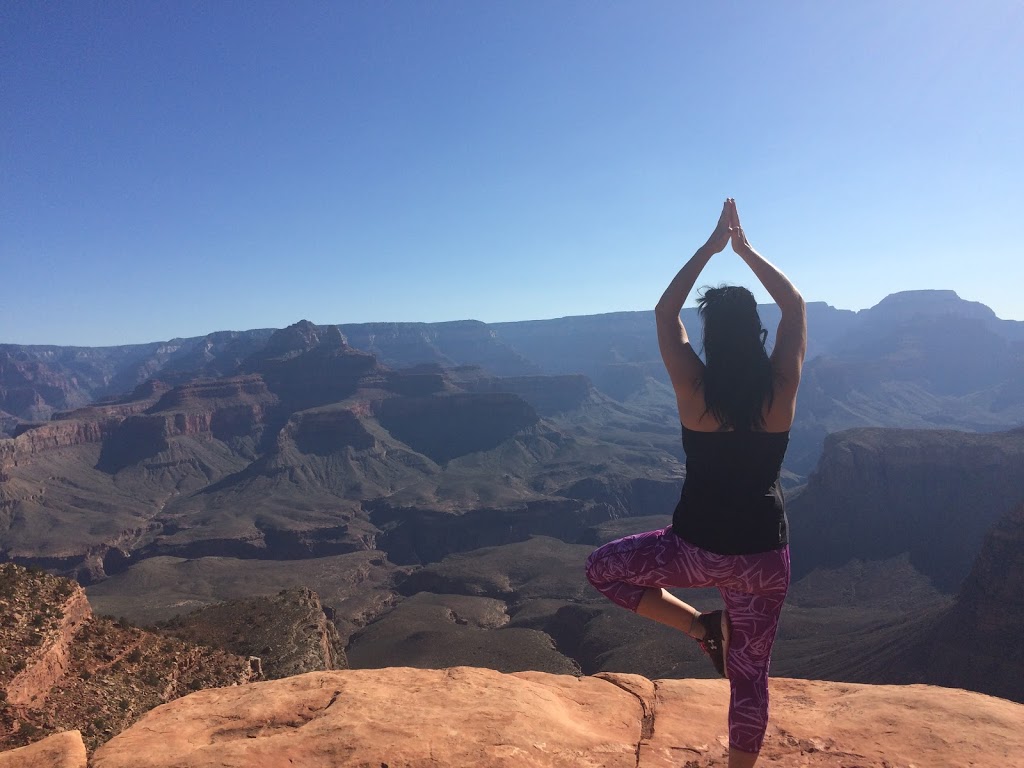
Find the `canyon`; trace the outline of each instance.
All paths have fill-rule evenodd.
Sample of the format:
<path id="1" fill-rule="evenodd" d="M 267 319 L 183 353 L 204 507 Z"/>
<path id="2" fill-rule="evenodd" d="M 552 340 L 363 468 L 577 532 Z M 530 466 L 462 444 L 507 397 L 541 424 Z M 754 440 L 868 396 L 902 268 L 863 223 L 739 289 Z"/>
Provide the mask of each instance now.
<path id="1" fill-rule="evenodd" d="M 208 337 L 101 350 L 0 346 L 0 405 L 9 437 L 0 439 L 0 562 L 45 569 L 82 584 L 89 601 L 63 607 L 47 637 L 85 637 L 97 654 L 107 643 L 116 657 L 151 630 L 174 647 L 173 658 L 206 663 L 197 643 L 213 644 L 237 683 L 259 656 L 261 680 L 313 669 L 472 668 L 513 676 L 531 671 L 556 676 L 635 675 L 649 681 L 706 681 L 713 673 L 696 646 L 605 601 L 582 578 L 583 562 L 593 547 L 617 537 L 667 525 L 685 473 L 674 404 L 658 358 L 650 312 L 508 324 L 458 323 L 319 326 L 303 321 L 284 329 L 211 333 Z M 772 660 L 779 677 L 847 683 L 946 685 L 1022 701 L 1020 654 L 1006 641 L 1022 628 L 1021 511 L 1024 500 L 1024 324 L 999 320 L 988 309 L 945 292 L 910 292 L 857 314 L 809 305 L 813 340 L 783 476 L 792 535 L 794 579 Z M 46 685 L 94 670 L 54 641 L 29 677 L 6 689 L 10 708 L 46 694 L 56 705 L 82 694 L 84 683 Z M 103 709 L 104 726 L 74 723 L 92 749 L 145 710 L 129 696 L 125 711 Z M 697 589 L 684 597 L 704 611 L 720 606 L 718 592 Z M 950 346 L 966 352 L 950 363 Z"/>

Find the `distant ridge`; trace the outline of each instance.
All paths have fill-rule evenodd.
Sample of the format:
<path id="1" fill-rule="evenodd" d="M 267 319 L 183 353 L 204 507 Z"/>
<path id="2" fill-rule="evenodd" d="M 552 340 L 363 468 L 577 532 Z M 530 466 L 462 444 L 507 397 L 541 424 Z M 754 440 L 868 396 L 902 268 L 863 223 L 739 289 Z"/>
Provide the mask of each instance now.
<path id="1" fill-rule="evenodd" d="M 323 341 L 330 332 L 334 345 L 373 356 L 384 366 L 401 369 L 431 364 L 444 369 L 476 367 L 486 376 L 507 378 L 552 375 L 583 375 L 602 394 L 624 404 L 634 404 L 659 414 L 667 426 L 675 420 L 673 400 L 657 347 L 652 312 L 616 312 L 598 315 L 490 324 L 470 320 L 439 323 L 372 323 L 319 326 L 304 320 L 286 329 L 212 333 L 202 337 L 106 348 L 0 345 L 0 437 L 16 433 L 19 423 L 45 421 L 57 413 L 116 398 L 155 378 L 171 386 L 201 378 L 219 378 L 254 371 L 276 355 L 275 347 L 297 351 L 314 337 Z M 809 351 L 786 465 L 787 477 L 806 477 L 817 461 L 826 434 L 853 427 L 947 428 L 968 431 L 991 431 L 1024 425 L 1024 322 L 998 319 L 988 307 L 962 299 L 950 289 L 892 293 L 873 307 L 857 312 L 836 309 L 820 302 L 808 303 Z M 770 338 L 779 317 L 775 305 L 759 308 Z M 695 309 L 685 309 L 682 318 L 694 330 L 700 327 Z"/>

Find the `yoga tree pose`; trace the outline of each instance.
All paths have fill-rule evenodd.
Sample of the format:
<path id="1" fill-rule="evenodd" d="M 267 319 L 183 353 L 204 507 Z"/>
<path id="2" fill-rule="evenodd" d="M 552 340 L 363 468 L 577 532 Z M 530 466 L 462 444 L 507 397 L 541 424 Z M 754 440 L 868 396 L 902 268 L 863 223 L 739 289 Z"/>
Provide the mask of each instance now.
<path id="1" fill-rule="evenodd" d="M 734 199 L 727 199 L 713 234 L 676 274 L 655 309 L 659 347 L 676 395 L 686 458 L 686 479 L 669 528 L 616 539 L 593 552 L 587 562 L 587 577 L 594 586 L 617 604 L 686 633 L 698 641 L 720 674 L 729 679 L 731 688 L 729 715 L 729 768 L 754 766 L 761 748 L 768 719 L 768 674 L 771 651 L 790 577 L 788 534 L 780 472 L 789 437 L 806 346 L 805 301 L 786 276 L 752 248 L 740 224 Z M 766 335 L 751 292 L 741 286 L 707 288 L 697 301 L 703 325 L 703 362 L 694 350 L 679 314 L 704 265 L 730 241 L 735 252 L 743 259 L 782 311 L 772 354 L 765 350 Z M 703 613 L 669 593 L 666 588 L 718 587 L 726 610 Z"/>

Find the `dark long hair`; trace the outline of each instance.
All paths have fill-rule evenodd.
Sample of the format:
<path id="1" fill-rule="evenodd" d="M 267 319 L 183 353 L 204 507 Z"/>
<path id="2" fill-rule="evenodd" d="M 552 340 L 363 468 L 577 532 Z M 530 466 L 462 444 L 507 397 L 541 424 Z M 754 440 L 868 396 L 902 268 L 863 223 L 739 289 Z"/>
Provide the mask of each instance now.
<path id="1" fill-rule="evenodd" d="M 702 383 L 706 409 L 723 427 L 738 430 L 756 430 L 764 427 L 764 410 L 771 405 L 774 389 L 771 363 L 765 347 L 767 332 L 762 326 L 753 294 L 744 287 L 724 285 L 705 289 L 698 301 L 698 311 L 703 323 L 703 347 L 705 366 Z"/>

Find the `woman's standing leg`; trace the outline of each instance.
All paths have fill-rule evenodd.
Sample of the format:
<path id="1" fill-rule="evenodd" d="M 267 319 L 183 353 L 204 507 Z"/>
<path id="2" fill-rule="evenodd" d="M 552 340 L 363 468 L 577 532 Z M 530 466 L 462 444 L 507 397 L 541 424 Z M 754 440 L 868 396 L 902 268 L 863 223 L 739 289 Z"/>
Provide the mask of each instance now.
<path id="1" fill-rule="evenodd" d="M 731 632 L 728 660 L 731 693 L 729 714 L 730 750 L 743 753 L 730 758 L 730 766 L 752 765 L 761 747 L 767 725 L 769 704 L 768 677 L 771 654 L 782 606 L 788 590 L 790 571 L 788 547 L 776 551 L 743 557 L 751 566 L 742 576 L 745 588 L 721 588 L 729 616 Z"/>
<path id="2" fill-rule="evenodd" d="M 587 577 L 595 587 L 614 602 L 633 611 L 652 601 L 666 587 L 695 587 L 718 586 L 726 604 L 731 630 L 728 663 L 731 692 L 729 715 L 730 749 L 730 768 L 747 768 L 754 765 L 762 744 L 768 717 L 768 669 L 780 613 L 789 586 L 790 568 L 788 548 L 750 555 L 721 555 L 705 551 L 686 542 L 668 528 L 615 540 L 594 551 L 587 560 Z M 646 615 L 685 631 L 696 611 L 680 601 L 680 608 L 659 607 L 653 611 L 665 617 Z"/>

